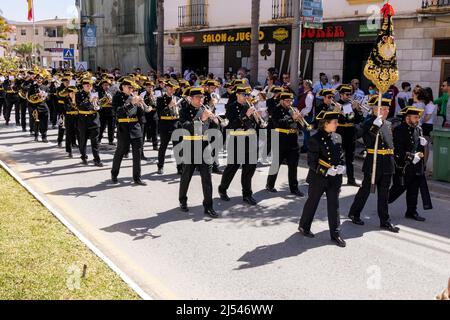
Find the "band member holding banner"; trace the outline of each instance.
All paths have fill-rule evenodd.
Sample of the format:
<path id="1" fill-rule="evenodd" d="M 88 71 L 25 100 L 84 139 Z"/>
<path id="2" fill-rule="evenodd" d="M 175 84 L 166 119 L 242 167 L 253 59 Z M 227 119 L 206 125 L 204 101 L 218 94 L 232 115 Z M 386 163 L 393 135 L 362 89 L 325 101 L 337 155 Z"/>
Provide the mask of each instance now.
<path id="1" fill-rule="evenodd" d="M 124 79 L 120 86 L 121 91 L 117 92 L 114 97 L 112 103 L 113 107 L 113 111 L 117 118 L 118 128 L 117 132 L 118 136 L 118 142 L 116 151 L 114 155 L 113 164 L 111 172 L 111 179 L 114 184 L 118 184 L 118 177 L 122 161 L 124 156 L 129 150 L 131 143 L 133 162 L 133 180 L 136 185 L 146 186 L 146 183 L 141 180 L 141 156 L 143 143 L 142 139 L 143 135 L 141 125 L 139 121 L 143 114 L 150 111 L 144 103 L 142 97 L 133 92 L 140 88 L 132 79 Z"/>
<path id="2" fill-rule="evenodd" d="M 311 226 L 321 198 L 324 193 L 326 193 L 328 210 L 328 219 L 331 239 L 340 247 L 345 247 L 346 243 L 340 235 L 340 219 L 338 210 L 339 206 L 339 194 L 342 183 L 342 176 L 345 172 L 345 168 L 343 160 L 342 143 L 342 139 L 340 135 L 335 133 L 338 125 L 338 119 L 341 113 L 322 111 L 316 118 L 319 124 L 318 132 L 310 139 L 308 155 L 308 160 L 309 172 L 307 178 L 309 189 L 308 198 L 305 204 L 299 226 L 299 232 L 309 238 L 314 238 L 314 234 L 311 231 Z"/>
<path id="3" fill-rule="evenodd" d="M 283 161 L 286 160 L 288 167 L 288 173 L 290 192 L 294 195 L 301 197 L 305 196 L 298 188 L 297 168 L 298 167 L 300 147 L 298 142 L 299 132 L 299 123 L 302 117 L 298 110 L 293 108 L 292 105 L 294 97 L 292 93 L 283 92 L 279 96 L 280 102 L 278 106 L 273 112 L 272 121 L 275 131 L 278 132 L 279 142 L 279 149 L 272 152 L 277 151 L 278 155 L 272 154 L 272 166 L 277 166 L 270 169 L 273 174 L 269 176 L 267 181 L 266 190 L 273 193 L 276 193 L 275 184 L 280 166 Z"/>
<path id="4" fill-rule="evenodd" d="M 355 225 L 365 225 L 360 217 L 371 191 L 372 183 L 372 176 L 375 176 L 375 184 L 377 188 L 378 196 L 378 203 L 377 208 L 380 221 L 380 227 L 391 232 L 398 233 L 400 228 L 391 225 L 388 206 L 389 190 L 395 169 L 394 158 L 394 146 L 391 123 L 386 120 L 390 112 L 391 99 L 383 99 L 381 107 L 375 108 L 373 116 L 364 122 L 362 130 L 362 135 L 367 152 L 367 155 L 364 161 L 363 168 L 364 178 L 361 186 L 350 209 L 349 217 Z M 377 167 L 372 167 L 375 162 Z M 377 156 L 376 160 L 373 159 Z"/>
<path id="5" fill-rule="evenodd" d="M 256 129 L 258 125 L 259 117 L 255 108 L 250 105 L 250 88 L 246 87 L 237 87 L 235 91 L 237 100 L 226 106 L 226 117 L 229 121 L 227 142 L 228 162 L 223 174 L 219 190 L 220 198 L 224 201 L 230 201 L 227 191 L 235 175 L 242 165 L 242 170 L 241 183 L 242 187 L 243 201 L 251 205 L 256 205 L 257 203 L 253 197 L 252 184 L 252 179 L 256 170 L 258 158 L 257 134 Z"/>
<path id="6" fill-rule="evenodd" d="M 426 179 L 425 174 L 424 149 L 428 142 L 423 136 L 419 123 L 424 110 L 412 107 L 407 107 L 400 112 L 405 117 L 403 123 L 394 129 L 394 143 L 395 149 L 396 171 L 394 178 L 394 183 L 389 192 L 389 203 L 393 203 L 397 199 L 406 191 L 406 198 L 407 210 L 404 217 L 422 222 L 426 220 L 418 214 L 417 209 L 418 198 L 421 179 Z"/>
<path id="7" fill-rule="evenodd" d="M 158 174 L 164 174 L 164 168 L 166 152 L 169 143 L 172 139 L 172 133 L 178 128 L 179 122 L 179 99 L 175 95 L 176 90 L 180 88 L 177 83 L 168 80 L 165 84 L 166 93 L 162 96 L 157 98 L 157 102 L 156 105 L 159 118 L 158 124 L 160 133 L 160 144 L 158 156 Z M 179 175 L 182 171 L 182 165 L 177 163 L 177 171 Z M 174 148 L 180 141 L 172 141 Z"/>
<path id="8" fill-rule="evenodd" d="M 206 132 L 210 127 L 211 122 L 216 119 L 212 111 L 203 105 L 204 91 L 202 88 L 189 88 L 184 94 L 190 97 L 187 105 L 180 110 L 180 122 L 187 135 L 183 136 L 183 155 L 184 159 L 179 192 L 180 209 L 185 212 L 189 211 L 187 203 L 187 194 L 191 180 L 196 168 L 198 168 L 200 173 L 204 199 L 203 204 L 205 214 L 213 218 L 217 218 L 218 216 L 213 207 L 211 167 L 213 161 L 211 151 L 209 150 L 209 140 Z"/>

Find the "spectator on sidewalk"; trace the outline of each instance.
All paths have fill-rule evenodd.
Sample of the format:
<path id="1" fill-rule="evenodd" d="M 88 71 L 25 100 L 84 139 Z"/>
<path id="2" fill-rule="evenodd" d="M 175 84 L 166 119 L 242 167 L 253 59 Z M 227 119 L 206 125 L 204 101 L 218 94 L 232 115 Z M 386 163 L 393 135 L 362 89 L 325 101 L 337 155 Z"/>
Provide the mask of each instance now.
<path id="1" fill-rule="evenodd" d="M 447 80 L 442 83 L 441 88 L 441 95 L 438 99 L 434 100 L 434 104 L 438 106 L 438 116 L 443 118 L 442 126 L 444 127 L 445 124 L 447 120 L 447 106 L 449 99 L 448 88 L 449 82 L 448 84 Z"/>
<path id="2" fill-rule="evenodd" d="M 395 100 L 396 105 L 395 114 L 396 115 L 398 115 L 401 110 L 405 108 L 408 104 L 409 100 L 412 98 L 411 85 L 409 82 L 403 82 L 401 85 L 402 89 L 397 96 Z"/>

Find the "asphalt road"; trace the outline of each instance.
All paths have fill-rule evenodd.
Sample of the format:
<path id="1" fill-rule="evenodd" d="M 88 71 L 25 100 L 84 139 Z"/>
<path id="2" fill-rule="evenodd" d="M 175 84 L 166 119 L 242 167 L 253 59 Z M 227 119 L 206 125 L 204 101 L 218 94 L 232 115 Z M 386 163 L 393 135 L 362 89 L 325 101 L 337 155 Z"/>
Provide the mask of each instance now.
<path id="1" fill-rule="evenodd" d="M 389 208 L 394 222 L 402 229 L 398 235 L 379 230 L 375 197 L 371 196 L 363 214 L 366 225 L 361 227 L 350 224 L 345 217 L 356 193 L 357 188 L 344 186 L 341 194 L 342 235 L 347 241 L 347 248 L 339 248 L 331 243 L 329 236 L 325 201 L 321 201 L 312 230 L 316 235 L 316 239 L 305 239 L 297 233 L 297 225 L 305 200 L 290 197 L 287 184 L 287 168 L 282 168 L 277 186 L 280 192 L 275 195 L 264 192 L 268 167 L 259 167 L 253 183 L 256 199 L 260 201 L 257 207 L 249 207 L 241 203 L 240 172 L 236 177 L 228 194 L 233 198 L 230 203 L 220 202 L 216 191 L 221 176 L 213 175 L 215 207 L 221 214 L 221 219 L 212 220 L 203 216 L 202 195 L 199 176 L 193 178 L 189 195 L 190 213 L 181 213 L 178 209 L 178 196 L 179 178 L 175 173 L 175 165 L 169 160 L 164 177 L 156 175 L 156 153 L 146 146 L 146 154 L 151 160 L 143 165 L 143 179 L 150 184 L 146 187 L 134 187 L 131 182 L 131 159 L 124 161 L 118 185 L 113 187 L 109 182 L 113 151 L 103 146 L 101 152 L 105 167 L 100 169 L 90 164 L 87 168 L 80 163 L 77 151 L 74 159 L 68 159 L 63 149 L 56 148 L 56 130 L 50 130 L 50 144 L 34 143 L 29 135 L 16 130 L 13 126 L 0 125 L 0 157 L 34 189 L 62 212 L 76 227 L 146 291 L 155 298 L 179 299 L 432 299 L 446 286 L 450 273 L 450 201 L 434 197 L 435 209 L 424 214 L 428 222 L 422 223 L 404 219 L 405 203 L 404 197 Z M 307 190 L 304 181 L 308 170 L 302 165 L 299 171 L 303 192 Z"/>

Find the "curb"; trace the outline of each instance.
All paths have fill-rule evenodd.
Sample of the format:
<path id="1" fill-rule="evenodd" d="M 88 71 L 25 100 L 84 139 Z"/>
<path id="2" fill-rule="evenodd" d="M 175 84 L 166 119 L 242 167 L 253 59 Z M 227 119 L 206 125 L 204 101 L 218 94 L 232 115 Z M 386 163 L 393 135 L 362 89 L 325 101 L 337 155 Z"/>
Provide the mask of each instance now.
<path id="1" fill-rule="evenodd" d="M 155 300 L 149 295 L 111 260 L 96 246 L 78 230 L 57 210 L 48 202 L 36 192 L 21 178 L 7 165 L 4 161 L 0 160 L 0 166 L 14 179 L 23 187 L 38 201 L 48 210 L 52 213 L 55 218 L 57 219 L 98 257 L 111 269 L 140 297 L 144 300 Z"/>

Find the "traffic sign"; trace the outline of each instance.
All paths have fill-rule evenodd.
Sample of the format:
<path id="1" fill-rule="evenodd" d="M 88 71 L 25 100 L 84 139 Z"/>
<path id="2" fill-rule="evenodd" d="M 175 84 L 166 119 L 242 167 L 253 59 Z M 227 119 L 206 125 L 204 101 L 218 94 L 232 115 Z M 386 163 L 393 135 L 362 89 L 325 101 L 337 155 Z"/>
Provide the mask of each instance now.
<path id="1" fill-rule="evenodd" d="M 64 60 L 74 60 L 74 49 L 66 49 L 66 47 L 63 51 L 63 56 Z"/>
<path id="2" fill-rule="evenodd" d="M 79 62 L 76 62 L 75 64 L 75 68 L 77 72 L 82 72 L 87 71 L 88 67 L 88 66 L 87 62 L 83 61 Z"/>

